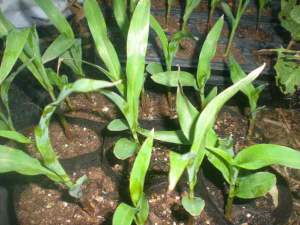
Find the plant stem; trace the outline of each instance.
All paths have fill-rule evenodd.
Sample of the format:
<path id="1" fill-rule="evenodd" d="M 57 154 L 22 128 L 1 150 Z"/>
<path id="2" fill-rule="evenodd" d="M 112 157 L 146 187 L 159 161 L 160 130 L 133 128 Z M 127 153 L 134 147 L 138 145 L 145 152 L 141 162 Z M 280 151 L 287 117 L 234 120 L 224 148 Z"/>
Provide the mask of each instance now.
<path id="1" fill-rule="evenodd" d="M 238 25 L 238 21 L 234 21 L 236 22 L 233 24 L 232 30 L 231 30 L 229 39 L 226 49 L 224 56 L 227 58 L 230 52 L 232 45 L 236 30 L 237 30 Z"/>
<path id="2" fill-rule="evenodd" d="M 205 107 L 205 95 L 204 86 L 200 88 L 200 94 L 201 108 L 201 112 Z"/>
<path id="3" fill-rule="evenodd" d="M 255 126 L 256 118 L 254 117 L 250 117 L 249 120 L 248 134 L 247 135 L 248 137 L 252 137 L 253 135 L 254 128 Z"/>
<path id="4" fill-rule="evenodd" d="M 224 56 L 227 58 L 230 52 L 231 47 L 233 42 L 234 37 L 240 21 L 242 15 L 245 9 L 246 5 L 245 6 L 246 2 L 243 6 L 243 0 L 239 0 L 239 3 L 236 15 L 236 17 L 233 24 L 232 23 L 232 27 L 229 40 L 228 42 Z"/>
<path id="5" fill-rule="evenodd" d="M 72 135 L 70 131 L 70 125 L 66 120 L 66 119 L 63 115 L 59 114 L 58 113 L 59 120 L 61 124 L 63 127 L 64 133 L 68 140 L 71 140 L 72 139 Z"/>
<path id="6" fill-rule="evenodd" d="M 231 180 L 230 186 L 225 208 L 225 216 L 230 222 L 232 218 L 232 216 L 233 203 L 234 199 L 236 190 L 236 183 L 239 171 L 237 168 L 233 168 Z"/>

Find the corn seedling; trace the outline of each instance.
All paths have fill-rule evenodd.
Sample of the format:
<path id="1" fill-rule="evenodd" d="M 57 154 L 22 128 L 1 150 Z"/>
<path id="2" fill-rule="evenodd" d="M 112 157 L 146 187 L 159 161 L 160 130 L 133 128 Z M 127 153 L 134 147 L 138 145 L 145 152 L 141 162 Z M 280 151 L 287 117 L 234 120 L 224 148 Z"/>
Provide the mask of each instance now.
<path id="1" fill-rule="evenodd" d="M 145 58 L 148 40 L 150 19 L 150 0 L 140 0 L 134 10 L 130 23 L 127 38 L 127 52 L 126 75 L 122 74 L 126 71 L 122 71 L 119 59 L 115 49 L 109 39 L 105 21 L 97 2 L 94 0 L 86 0 L 84 3 L 84 7 L 89 27 L 93 36 L 98 53 L 108 70 L 105 73 L 110 80 L 115 81 L 120 79 L 124 82 L 117 84 L 118 94 L 111 91 L 104 91 L 103 94 L 115 103 L 126 119 L 126 123 L 124 120 L 115 120 L 107 127 L 112 130 L 120 130 L 120 127 L 125 130 L 124 125 L 128 124 L 134 138 L 134 143 L 126 138 L 126 144 L 131 143 L 135 146 L 140 144 L 139 143 L 137 132 L 138 126 L 139 102 L 140 95 L 144 84 L 144 76 Z M 120 139 L 119 141 L 124 141 L 124 139 Z"/>
<path id="2" fill-rule="evenodd" d="M 154 132 L 152 131 L 139 150 L 130 174 L 130 192 L 131 200 L 133 204 L 133 207 L 125 203 L 121 203 L 117 208 L 114 214 L 113 219 L 113 225 L 130 225 L 134 220 L 137 225 L 144 225 L 148 217 L 149 211 L 149 206 L 144 192 L 144 185 L 146 173 L 150 164 L 152 148 L 153 144 L 153 136 Z"/>
<path id="3" fill-rule="evenodd" d="M 269 172 L 257 172 L 253 171 L 272 165 L 279 165 L 296 169 L 300 169 L 300 153 L 297 151 L 287 147 L 273 144 L 257 144 L 244 148 L 235 155 L 234 154 L 232 148 L 219 148 L 209 147 L 206 154 L 209 160 L 221 173 L 228 184 L 229 188 L 225 210 L 225 215 L 227 219 L 231 220 L 233 202 L 235 198 L 251 199 L 263 196 L 275 186 L 276 182 L 276 176 Z"/>
<path id="4" fill-rule="evenodd" d="M 252 136 L 253 131 L 255 124 L 256 114 L 264 107 L 258 107 L 257 104 L 261 93 L 264 89 L 266 85 L 261 85 L 257 87 L 256 88 L 253 84 L 249 84 L 249 85 L 242 88 L 241 91 L 247 96 L 250 108 L 250 112 L 248 113 L 249 123 L 248 136 Z M 230 56 L 228 64 L 230 71 L 231 80 L 235 83 L 246 76 L 245 72 L 244 72 L 240 66 L 233 57 L 234 56 Z"/>
<path id="5" fill-rule="evenodd" d="M 156 62 L 150 63 L 146 68 L 147 72 L 152 75 L 151 77 L 154 82 L 158 83 L 162 83 L 164 82 L 160 79 L 165 79 L 169 77 L 173 77 L 173 78 L 177 77 L 179 72 L 180 73 L 184 75 L 178 75 L 180 76 L 184 76 L 187 74 L 184 72 L 180 72 L 172 71 L 172 66 L 174 58 L 179 48 L 180 42 L 182 40 L 186 38 L 192 38 L 191 34 L 189 32 L 181 31 L 178 32 L 173 35 L 169 42 L 168 38 L 167 34 L 166 34 L 161 26 L 155 18 L 155 17 L 151 16 L 150 19 L 151 28 L 154 30 L 160 41 L 162 46 L 163 56 L 164 54 L 165 67 L 166 65 L 165 71 L 161 64 Z M 171 99 L 171 93 L 169 89 L 168 92 L 168 96 L 167 94 L 169 106 L 171 107 L 172 106 Z"/>
<path id="6" fill-rule="evenodd" d="M 183 197 L 182 202 L 183 206 L 191 215 L 196 216 L 200 215 L 205 203 L 202 199 L 194 195 L 194 189 L 197 182 L 197 175 L 205 155 L 205 148 L 215 145 L 217 138 L 213 131 L 213 127 L 218 113 L 226 102 L 241 89 L 250 83 L 256 78 L 257 78 L 264 68 L 264 65 L 249 73 L 250 74 L 222 92 L 210 101 L 200 114 L 184 95 L 180 87 L 177 92 L 177 108 L 179 123 L 186 139 L 190 141 L 191 145 L 189 153 L 180 156 L 178 153 L 171 153 L 170 158 L 170 164 L 169 189 L 172 191 L 185 170 L 187 170 L 188 176 L 189 194 Z M 191 118 L 188 121 L 187 118 Z"/>
<path id="7" fill-rule="evenodd" d="M 231 29 L 229 38 L 228 42 L 224 55 L 226 57 L 229 55 L 230 51 L 233 41 L 236 31 L 240 22 L 240 20 L 246 9 L 250 1 L 251 0 L 238 0 L 237 3 L 238 4 L 235 16 L 234 15 L 233 11 L 227 3 L 223 1 L 221 2 L 221 6 L 223 10 L 229 21 L 229 22 Z"/>
<path id="8" fill-rule="evenodd" d="M 207 82 L 211 75 L 211 62 L 214 57 L 216 53 L 217 46 L 221 33 L 223 27 L 224 21 L 222 16 L 216 23 L 210 31 L 207 36 L 204 42 L 199 56 L 197 74 L 196 78 L 190 73 L 182 71 L 173 71 L 161 72 L 161 68 L 160 64 L 156 63 L 149 64 L 147 68 L 148 72 L 152 74 L 151 78 L 157 83 L 170 87 L 177 87 L 179 83 L 183 86 L 188 86 L 193 87 L 199 92 L 199 96 L 201 100 L 201 104 L 200 108 L 203 109 L 212 98 L 216 96 L 217 92 L 217 87 L 213 88 L 207 96 L 205 96 L 205 86 Z M 165 41 L 164 42 L 163 47 L 166 60 L 170 54 L 167 47 L 167 38 L 161 39 Z"/>
<path id="9" fill-rule="evenodd" d="M 44 53 L 42 57 L 42 61 L 44 64 L 54 59 L 59 58 L 61 62 L 65 63 L 78 77 L 83 77 L 84 75 L 81 62 L 82 58 L 81 39 L 76 39 L 73 30 L 64 16 L 56 7 L 51 0 L 34 0 L 37 5 L 43 10 L 48 17 L 51 22 L 56 28 L 60 34 L 52 43 L 47 49 Z M 64 60 L 67 58 L 71 58 L 74 60 Z"/>
<path id="10" fill-rule="evenodd" d="M 200 4 L 201 0 L 186 0 L 185 7 L 185 8 L 182 21 L 183 21 L 182 24 L 181 30 L 184 31 L 188 31 L 187 25 L 188 23 L 188 21 L 194 9 Z"/>
<path id="11" fill-rule="evenodd" d="M 62 167 L 57 158 L 56 154 L 53 149 L 51 143 L 49 135 L 49 125 L 53 114 L 59 105 L 71 94 L 75 92 L 85 93 L 99 90 L 103 88 L 111 87 L 117 84 L 104 81 L 100 81 L 88 79 L 81 79 L 73 83 L 65 85 L 56 100 L 48 105 L 44 109 L 38 126 L 36 127 L 35 132 L 36 143 L 38 150 L 42 156 L 44 165 L 59 176 L 65 185 L 69 188 L 69 192 L 71 196 L 79 198 L 81 195 L 80 185 L 84 182 L 85 178 L 80 178 L 74 185 L 71 180 Z"/>

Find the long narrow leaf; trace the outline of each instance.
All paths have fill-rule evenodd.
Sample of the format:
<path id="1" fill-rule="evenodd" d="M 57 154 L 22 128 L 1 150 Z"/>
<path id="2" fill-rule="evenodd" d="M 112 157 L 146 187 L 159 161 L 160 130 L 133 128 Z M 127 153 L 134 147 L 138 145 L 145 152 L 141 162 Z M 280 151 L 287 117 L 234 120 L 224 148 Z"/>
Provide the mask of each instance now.
<path id="1" fill-rule="evenodd" d="M 72 47 L 75 42 L 75 39 L 71 38 L 69 38 L 63 34 L 58 36 L 46 50 L 43 55 L 42 57 L 42 61 L 44 64 L 50 61 L 59 57 L 60 56 L 70 48 Z"/>
<path id="2" fill-rule="evenodd" d="M 195 128 L 194 137 L 194 141 L 191 147 L 191 152 L 196 154 L 196 157 L 192 164 L 188 167 L 189 179 L 191 184 L 195 184 L 196 180 L 194 180 L 204 157 L 205 153 L 206 137 L 209 130 L 212 129 L 216 119 L 218 113 L 225 103 L 234 95 L 244 86 L 247 85 L 257 78 L 263 70 L 265 66 L 265 64 L 260 67 L 254 70 L 245 78 L 236 83 L 222 92 L 211 101 L 202 112 L 199 117 L 196 123 Z"/>
<path id="3" fill-rule="evenodd" d="M 20 31 L 14 30 L 9 33 L 7 37 L 6 44 L 6 45 L 1 63 L 0 72 L 0 84 L 2 83 L 9 74 L 20 55 L 23 49 L 29 35 L 30 31 L 30 29 L 25 29 Z"/>
<path id="4" fill-rule="evenodd" d="M 0 137 L 6 138 L 11 140 L 18 141 L 16 142 L 27 144 L 32 143 L 32 141 L 28 138 L 22 134 L 15 131 L 4 130 L 0 130 Z"/>
<path id="5" fill-rule="evenodd" d="M 150 164 L 151 155 L 152 151 L 153 143 L 154 130 L 152 130 L 150 134 L 146 140 L 144 142 L 140 150 L 139 151 L 134 163 L 131 173 L 130 178 L 130 194 L 132 201 L 135 206 L 137 206 L 139 202 L 143 195 L 144 188 L 144 184 L 146 173 Z"/>
<path id="6" fill-rule="evenodd" d="M 155 32 L 160 40 L 162 47 L 163 53 L 166 61 L 167 61 L 169 57 L 168 48 L 168 40 L 167 36 L 164 31 L 160 24 L 159 23 L 154 16 L 151 15 L 150 18 L 150 23 L 151 27 Z"/>
<path id="7" fill-rule="evenodd" d="M 295 150 L 288 147 L 272 144 L 256 144 L 258 145 L 253 145 L 244 149 L 238 153 L 234 160 L 234 164 L 239 167 L 251 170 L 257 169 L 271 165 L 276 164 L 297 169 L 300 169 L 300 152 Z"/>
<path id="8" fill-rule="evenodd" d="M 138 121 L 139 98 L 141 93 L 144 81 L 145 57 L 147 48 L 149 32 L 150 16 L 150 0 L 140 0 L 137 5 L 133 14 L 130 25 L 128 33 L 127 42 L 127 62 L 126 66 L 127 86 L 127 98 L 128 108 L 129 114 L 131 118 L 131 122 L 130 126 L 133 131 L 137 129 Z"/>
<path id="9" fill-rule="evenodd" d="M 100 89 L 114 86 L 115 84 L 109 82 L 86 79 L 81 79 L 73 83 L 65 86 L 58 97 L 57 100 L 47 105 L 43 111 L 39 124 L 35 130 L 36 143 L 39 151 L 42 155 L 45 166 L 54 171 L 65 180 L 66 183 L 70 182 L 68 177 L 66 173 L 58 161 L 56 154 L 53 149 L 51 143 L 49 135 L 49 125 L 51 118 L 57 107 L 67 97 L 74 92 L 88 92 L 95 91 Z M 74 186 L 70 183 L 66 185 Z"/>
<path id="10" fill-rule="evenodd" d="M 193 126 L 195 123 L 200 113 L 199 112 L 190 102 L 183 92 L 182 88 L 178 87 L 177 91 L 176 104 L 176 111 L 178 115 L 178 118 L 180 126 L 185 136 L 188 140 L 192 141 L 193 133 Z"/>
<path id="11" fill-rule="evenodd" d="M 127 34 L 127 30 L 129 25 L 129 22 L 127 14 L 127 0 L 113 0 L 113 10 L 115 18 L 120 29 L 123 33 L 123 34 Z"/>
<path id="12" fill-rule="evenodd" d="M 211 72 L 211 62 L 214 57 L 215 56 L 217 47 L 218 41 L 220 37 L 224 22 L 224 20 L 223 15 L 216 23 L 210 31 L 207 36 L 202 47 L 199 57 L 198 61 L 197 78 L 198 88 L 203 88 L 205 84 L 206 81 L 210 78 Z"/>
<path id="13" fill-rule="evenodd" d="M 116 81 L 121 79 L 121 68 L 119 60 L 115 49 L 109 39 L 106 25 L 104 17 L 101 11 L 96 0 L 85 0 L 84 5 L 84 11 L 87 19 L 88 25 L 92 35 L 99 55 L 103 61 L 107 68 L 109 72 L 109 77 L 112 81 Z M 122 84 L 119 84 L 118 88 L 122 95 L 124 95 L 124 88 Z"/>
<path id="14" fill-rule="evenodd" d="M 54 4 L 53 1 L 49 0 L 34 0 L 37 5 L 43 10 L 48 17 L 52 24 L 58 29 L 61 34 L 65 34 L 66 36 L 70 38 L 74 38 L 74 34 L 72 29 L 65 17 Z"/>
<path id="15" fill-rule="evenodd" d="M 24 175 L 45 175 L 49 177 L 51 179 L 56 182 L 61 182 L 61 179 L 54 173 L 47 169 L 42 166 L 38 160 L 33 158 L 25 153 L 21 150 L 16 149 L 12 148 L 2 145 L 0 145 L 0 173 L 13 172 L 17 172 Z"/>

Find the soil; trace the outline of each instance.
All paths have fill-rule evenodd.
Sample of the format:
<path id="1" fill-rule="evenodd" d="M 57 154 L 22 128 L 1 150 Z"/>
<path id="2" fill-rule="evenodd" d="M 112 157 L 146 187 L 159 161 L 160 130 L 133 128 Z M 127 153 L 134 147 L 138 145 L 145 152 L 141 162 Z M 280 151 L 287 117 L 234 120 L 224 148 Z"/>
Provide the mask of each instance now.
<path id="1" fill-rule="evenodd" d="M 119 112 L 115 105 L 110 102 L 107 98 L 99 93 L 93 92 L 95 93 L 83 94 L 73 94 L 70 96 L 70 100 L 72 109 L 71 109 L 66 105 L 63 106 L 64 110 L 64 114 L 71 117 L 80 118 L 100 122 L 107 121 L 111 121 L 111 120 L 119 115 Z"/>
<path id="2" fill-rule="evenodd" d="M 87 175 L 89 180 L 82 188 L 84 197 L 81 201 L 81 205 L 73 199 L 70 199 L 67 195 L 66 191 L 54 184 L 46 178 L 40 177 L 33 182 L 23 185 L 16 186 L 15 194 L 16 198 L 15 205 L 18 221 L 20 225 L 70 225 L 68 224 L 77 225 L 92 225 L 107 224 L 111 219 L 113 213 L 118 203 L 118 189 L 117 184 L 113 181 L 111 177 L 106 175 L 102 169 L 98 167 L 91 167 L 88 169 L 82 169 L 73 173 L 71 178 L 75 179 L 83 175 Z"/>
<path id="3" fill-rule="evenodd" d="M 200 216 L 192 218 L 188 214 L 181 205 L 181 198 L 183 193 L 178 192 L 180 191 L 167 192 L 168 184 L 167 180 L 163 179 L 162 180 L 151 186 L 146 191 L 147 198 L 149 199 L 149 204 L 150 208 L 148 225 L 156 225 L 154 224 L 160 225 L 164 224 L 165 225 L 175 225 L 173 224 L 182 225 L 206 225 L 208 224 L 213 225 L 217 225 L 213 221 L 213 219 L 208 216 L 204 209 Z"/>
<path id="4" fill-rule="evenodd" d="M 88 175 L 88 182 L 82 186 L 83 196 L 79 202 L 69 197 L 66 190 L 44 177 L 34 177 L 26 183 L 22 185 L 18 185 L 15 190 L 15 203 L 17 219 L 20 225 L 40 225 L 45 224 L 49 225 L 68 224 L 80 225 L 84 224 L 93 225 L 105 224 L 109 222 L 118 203 L 118 185 L 113 173 L 109 174 L 105 164 L 101 163 L 100 155 L 100 151 L 102 144 L 101 131 L 104 126 L 103 123 L 89 123 L 84 120 L 75 120 L 69 123 L 72 136 L 72 141 L 66 137 L 60 124 L 56 122 L 51 123 L 50 128 L 50 136 L 53 147 L 67 172 L 73 181 L 84 175 Z M 33 145 L 28 145 L 28 152 L 39 158 L 40 157 Z M 33 140 L 33 131 L 29 130 L 28 134 Z"/>
<path id="5" fill-rule="evenodd" d="M 240 200 L 236 199 L 233 206 L 232 223 L 235 225 L 242 225 L 240 224 L 247 225 L 269 225 L 274 223 L 275 219 L 274 215 L 273 215 L 275 208 L 271 195 L 268 194 L 264 197 L 259 198 L 252 200 Z M 210 195 L 210 197 L 213 201 L 221 213 L 224 213 L 224 209 L 225 207 L 224 203 L 226 200 L 224 192 L 224 187 L 222 188 L 219 187 L 213 182 L 208 179 L 206 179 L 204 184 L 207 190 Z M 213 173 L 209 175 L 211 176 Z"/>

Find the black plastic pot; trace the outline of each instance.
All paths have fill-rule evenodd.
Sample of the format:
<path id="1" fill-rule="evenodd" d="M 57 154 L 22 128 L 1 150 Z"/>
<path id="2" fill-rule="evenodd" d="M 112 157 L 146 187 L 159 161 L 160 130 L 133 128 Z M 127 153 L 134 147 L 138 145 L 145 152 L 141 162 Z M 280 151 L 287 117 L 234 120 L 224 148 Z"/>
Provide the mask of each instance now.
<path id="1" fill-rule="evenodd" d="M 277 181 L 277 185 L 276 185 L 278 192 L 278 205 L 274 210 L 271 215 L 275 222 L 266 224 L 267 225 L 282 225 L 287 224 L 292 212 L 293 202 L 291 193 L 288 184 L 284 178 L 280 174 L 275 171 L 271 169 L 271 171 L 276 175 Z M 199 195 L 206 201 L 207 205 L 207 213 L 214 218 L 217 218 L 219 222 L 216 224 L 233 225 L 233 224 L 225 218 L 224 214 L 220 210 L 219 206 L 220 202 L 216 202 L 214 196 L 213 198 L 207 189 L 207 184 L 213 182 L 205 176 L 203 168 L 199 175 L 199 180 L 197 185 L 197 189 L 199 191 Z M 215 187 L 224 193 L 226 191 L 218 185 Z M 208 172 L 210 175 L 215 172 Z"/>

